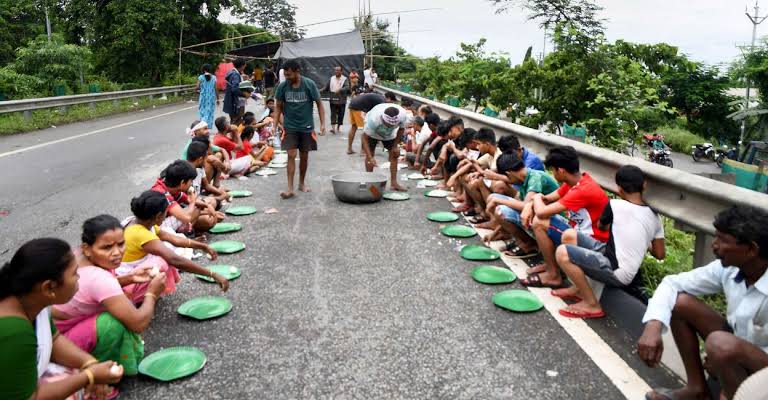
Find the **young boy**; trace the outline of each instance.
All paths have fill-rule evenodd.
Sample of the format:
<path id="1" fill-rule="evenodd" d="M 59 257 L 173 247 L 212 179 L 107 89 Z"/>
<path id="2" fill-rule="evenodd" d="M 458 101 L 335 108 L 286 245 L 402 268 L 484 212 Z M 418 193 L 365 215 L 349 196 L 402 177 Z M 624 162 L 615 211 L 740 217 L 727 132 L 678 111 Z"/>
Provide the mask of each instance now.
<path id="1" fill-rule="evenodd" d="M 567 275 L 573 286 L 568 288 L 552 290 L 552 294 L 558 297 L 573 299 L 578 302 L 558 311 L 561 315 L 573 318 L 599 318 L 605 315 L 585 276 L 613 287 L 626 287 L 632 283 L 645 257 L 646 250 L 650 248 L 652 255 L 661 261 L 665 256 L 664 230 L 659 216 L 644 203 L 642 195 L 646 184 L 643 172 L 636 166 L 628 165 L 620 168 L 616 174 L 615 181 L 619 188 L 620 199 L 611 200 L 604 210 L 599 220 L 600 229 L 609 231 L 608 243 L 601 242 L 586 234 L 570 229 L 563 234 L 563 244 L 556 249 L 556 259 L 559 266 Z"/>
<path id="2" fill-rule="evenodd" d="M 554 177 L 561 185 L 558 190 L 547 195 L 537 194 L 531 203 L 527 204 L 521 214 L 521 221 L 526 228 L 532 227 L 538 247 L 544 259 L 544 263 L 528 270 L 528 278 L 520 281 L 524 286 L 558 288 L 562 287 L 562 277 L 558 271 L 555 256 L 555 248 L 562 243 L 562 233 L 571 228 L 588 235 L 601 242 L 608 241 L 608 232 L 598 228 L 598 220 L 608 202 L 608 197 L 599 185 L 589 174 L 580 172 L 578 155 L 572 146 L 560 146 L 551 149 L 544 163 L 551 170 Z M 558 214 L 568 211 L 568 219 Z"/>
<path id="3" fill-rule="evenodd" d="M 517 194 L 517 198 L 495 193 L 489 196 L 487 208 L 487 214 L 491 216 L 495 226 L 494 232 L 487 240 L 496 240 L 503 232 L 515 239 L 506 250 L 505 254 L 513 258 L 528 258 L 538 254 L 536 243 L 529 232 L 523 228 L 520 214 L 526 206 L 532 202 L 535 195 L 540 194 L 547 195 L 558 190 L 558 183 L 554 178 L 545 172 L 527 168 L 523 160 L 519 159 L 515 153 L 506 153 L 499 157 L 497 163 L 498 173 L 506 177 L 511 184 L 518 185 L 519 189 Z"/>
<path id="4" fill-rule="evenodd" d="M 231 168 L 230 159 L 230 155 L 217 146 L 211 144 L 211 153 L 207 158 L 205 167 L 207 176 L 213 177 L 213 184 L 218 187 L 221 184 L 219 179 L 222 174 L 228 174 Z M 189 146 L 195 138 L 200 137 L 209 138 L 210 132 L 210 127 L 203 121 L 195 120 L 188 130 L 188 134 L 193 137 L 186 144 L 181 153 L 181 159 L 186 160 Z"/>
<path id="5" fill-rule="evenodd" d="M 255 130 L 253 126 L 246 126 L 241 135 L 241 140 L 243 145 L 242 149 L 236 151 L 235 157 L 238 159 L 242 157 L 250 156 L 257 165 L 262 166 L 269 162 L 274 154 L 274 150 L 264 142 L 256 141 L 256 149 L 253 148 L 252 141 L 255 135 Z"/>
<path id="6" fill-rule="evenodd" d="M 167 215 L 161 227 L 173 232 L 189 232 L 193 229 L 202 232 L 207 231 L 217 223 L 216 218 L 211 215 L 202 215 L 202 211 L 208 209 L 208 204 L 198 199 L 196 195 L 188 196 L 188 192 L 197 174 L 194 166 L 185 160 L 176 160 L 165 168 L 151 189 L 164 194 L 168 202 Z"/>
<path id="7" fill-rule="evenodd" d="M 200 213 L 203 215 L 211 215 L 215 217 L 217 222 L 221 222 L 226 216 L 222 213 L 217 211 L 220 207 L 222 201 L 228 199 L 228 194 L 212 186 L 207 179 L 204 168 L 205 160 L 209 152 L 209 145 L 206 138 L 197 138 L 189 146 L 187 161 L 196 168 L 197 175 L 193 181 L 190 190 L 190 195 L 194 195 L 207 204 L 207 208 Z M 203 196 L 204 190 L 213 196 Z"/>
<path id="8" fill-rule="evenodd" d="M 223 149 L 230 154 L 232 154 L 243 149 L 244 147 L 240 136 L 234 128 L 227 122 L 227 118 L 223 116 L 215 120 L 218 131 L 214 138 L 213 143 Z M 231 163 L 231 168 L 230 175 L 238 177 L 254 172 L 264 165 L 262 162 L 258 162 L 249 156 L 245 157 L 234 158 Z"/>

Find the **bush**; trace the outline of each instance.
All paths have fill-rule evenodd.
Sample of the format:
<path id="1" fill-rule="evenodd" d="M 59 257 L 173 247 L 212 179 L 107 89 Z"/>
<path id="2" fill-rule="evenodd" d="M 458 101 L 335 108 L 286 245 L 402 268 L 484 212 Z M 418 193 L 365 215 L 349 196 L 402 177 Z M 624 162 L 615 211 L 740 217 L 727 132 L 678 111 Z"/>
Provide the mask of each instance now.
<path id="1" fill-rule="evenodd" d="M 0 68 L 0 94 L 7 100 L 14 100 L 28 98 L 40 97 L 46 85 L 43 81 L 33 76 L 18 73 L 6 67 L 7 68 Z"/>
<path id="2" fill-rule="evenodd" d="M 674 151 L 684 153 L 689 153 L 693 145 L 706 142 L 710 142 L 710 140 L 697 135 L 685 129 L 667 126 L 663 126 L 656 131 L 664 136 L 664 142 Z"/>

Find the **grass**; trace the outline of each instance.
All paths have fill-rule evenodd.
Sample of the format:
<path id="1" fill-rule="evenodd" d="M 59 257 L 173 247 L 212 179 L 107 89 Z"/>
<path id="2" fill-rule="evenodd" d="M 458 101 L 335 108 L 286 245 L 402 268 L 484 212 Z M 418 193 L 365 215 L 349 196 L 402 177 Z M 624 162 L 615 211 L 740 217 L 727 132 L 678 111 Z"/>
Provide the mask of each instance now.
<path id="1" fill-rule="evenodd" d="M 659 261 L 649 255 L 647 255 L 641 267 L 643 272 L 644 286 L 649 296 L 652 295 L 658 285 L 665 276 L 692 270 L 693 264 L 693 257 L 695 237 L 694 234 L 684 232 L 675 228 L 673 220 L 663 217 L 665 233 L 666 253 L 666 259 Z M 720 313 L 724 315 L 726 311 L 726 304 L 723 294 L 708 296 L 703 298 L 704 302 L 711 306 Z"/>
<path id="2" fill-rule="evenodd" d="M 664 126 L 656 130 L 664 136 L 664 141 L 673 151 L 683 153 L 690 153 L 692 146 L 696 144 L 699 144 L 711 141 L 682 128 L 668 126 Z"/>
<path id="3" fill-rule="evenodd" d="M 32 111 L 32 115 L 29 121 L 24 119 L 23 113 L 16 113 L 0 114 L 0 135 L 6 135 L 27 132 L 75 122 L 85 121 L 105 116 L 144 109 L 148 107 L 183 102 L 190 98 L 185 96 L 170 96 L 165 99 L 141 97 L 135 102 L 131 99 L 120 100 L 115 104 L 111 101 L 98 102 L 93 109 L 87 104 L 66 107 L 66 111 L 59 108 L 44 109 Z"/>

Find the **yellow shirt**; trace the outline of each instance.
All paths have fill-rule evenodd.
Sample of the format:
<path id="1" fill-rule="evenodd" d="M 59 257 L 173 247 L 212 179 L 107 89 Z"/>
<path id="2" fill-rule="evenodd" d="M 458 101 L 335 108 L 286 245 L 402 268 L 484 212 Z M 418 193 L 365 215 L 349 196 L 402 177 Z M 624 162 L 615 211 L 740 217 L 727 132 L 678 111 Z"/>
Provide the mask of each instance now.
<path id="1" fill-rule="evenodd" d="M 259 81 L 257 80 L 262 80 L 263 76 L 263 70 L 260 68 L 256 68 L 253 72 L 253 79 Z"/>
<path id="2" fill-rule="evenodd" d="M 155 226 L 150 230 L 139 224 L 134 224 L 126 228 L 124 234 L 126 250 L 123 258 L 123 262 L 132 262 L 137 261 L 143 258 L 147 255 L 142 246 L 147 243 L 153 240 L 159 240 L 158 236 L 155 232 L 159 231 L 159 227 Z"/>

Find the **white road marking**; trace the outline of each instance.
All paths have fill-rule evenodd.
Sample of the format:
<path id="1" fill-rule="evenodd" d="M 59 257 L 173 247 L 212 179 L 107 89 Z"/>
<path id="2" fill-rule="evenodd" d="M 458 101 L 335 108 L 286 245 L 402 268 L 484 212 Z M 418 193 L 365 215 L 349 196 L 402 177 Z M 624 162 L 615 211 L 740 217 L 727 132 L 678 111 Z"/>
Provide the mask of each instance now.
<path id="1" fill-rule="evenodd" d="M 120 124 L 72 136 L 38 144 L 23 148 L 3 153 L 0 153 L 0 158 L 17 154 L 33 150 L 55 144 L 77 139 L 119 128 L 132 125 L 154 119 L 174 114 L 180 112 L 195 108 L 198 106 L 192 106 L 169 112 Z"/>
<path id="2" fill-rule="evenodd" d="M 560 325 L 573 339 L 610 380 L 619 391 L 628 399 L 642 399 L 652 388 L 582 319 L 574 319 L 565 317 L 559 314 L 559 310 L 567 306 L 563 300 L 550 294 L 551 288 L 527 288 L 544 303 L 545 308 Z M 528 265 L 521 260 L 507 257 L 502 255 L 502 261 L 519 277 L 525 277 Z M 491 230 L 476 229 L 482 238 L 491 233 Z M 492 242 L 490 247 L 496 249 L 502 247 L 504 242 Z M 454 207 L 458 207 L 462 203 L 450 202 Z"/>

